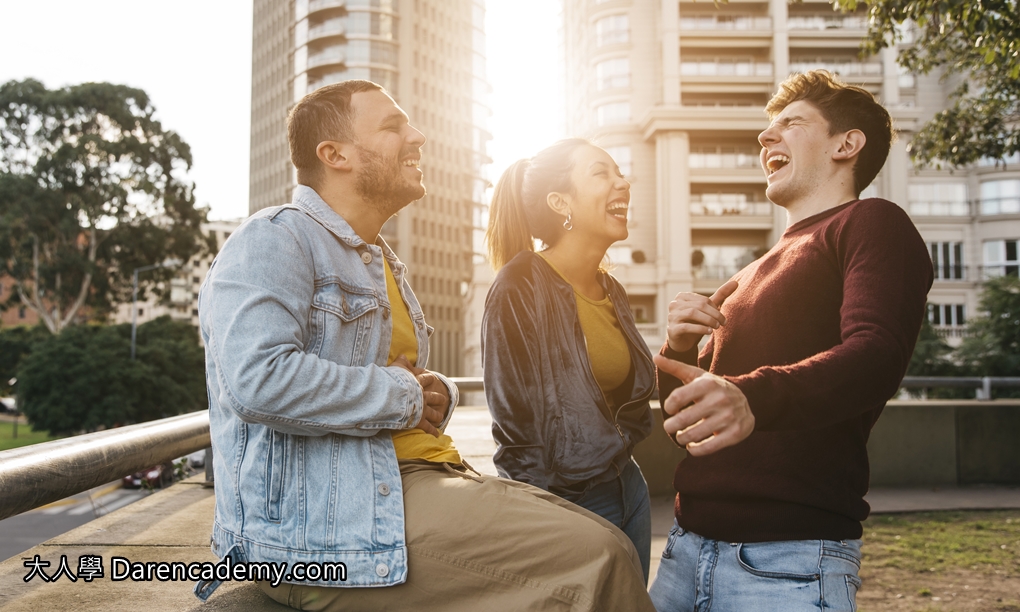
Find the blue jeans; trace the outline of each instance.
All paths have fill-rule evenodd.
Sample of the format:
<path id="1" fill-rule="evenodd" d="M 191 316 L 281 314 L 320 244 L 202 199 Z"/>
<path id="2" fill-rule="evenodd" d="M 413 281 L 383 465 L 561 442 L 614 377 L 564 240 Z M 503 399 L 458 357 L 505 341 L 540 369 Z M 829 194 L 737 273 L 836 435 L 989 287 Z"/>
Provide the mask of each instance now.
<path id="1" fill-rule="evenodd" d="M 651 534 L 651 519 L 649 493 L 646 482 L 639 467 L 632 458 L 625 466 L 620 475 L 612 480 L 596 485 L 578 497 L 562 496 L 566 499 L 606 519 L 621 529 L 632 541 L 639 555 L 646 584 L 649 577 Z"/>
<path id="2" fill-rule="evenodd" d="M 800 612 L 819 611 L 856 612 L 856 593 L 861 583 L 858 573 L 860 565 L 860 541 L 805 540 L 752 543 L 732 543 L 707 539 L 679 527 L 674 520 L 650 594 L 658 612 Z"/>

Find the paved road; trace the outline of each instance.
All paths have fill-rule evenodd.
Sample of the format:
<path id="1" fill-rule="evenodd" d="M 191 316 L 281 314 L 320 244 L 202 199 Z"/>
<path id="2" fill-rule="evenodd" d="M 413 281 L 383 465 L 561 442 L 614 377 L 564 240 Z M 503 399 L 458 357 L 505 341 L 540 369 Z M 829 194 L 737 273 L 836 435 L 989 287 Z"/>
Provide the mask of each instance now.
<path id="1" fill-rule="evenodd" d="M 0 560 L 15 556 L 43 542 L 142 498 L 150 494 L 146 490 L 120 488 L 120 482 L 113 482 L 13 517 L 0 521 Z"/>

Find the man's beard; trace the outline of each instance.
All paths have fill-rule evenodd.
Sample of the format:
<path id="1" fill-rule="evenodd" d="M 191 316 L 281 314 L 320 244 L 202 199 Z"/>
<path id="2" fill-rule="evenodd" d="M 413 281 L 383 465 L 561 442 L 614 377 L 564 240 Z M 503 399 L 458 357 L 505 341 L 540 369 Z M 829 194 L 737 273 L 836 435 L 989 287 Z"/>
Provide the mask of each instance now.
<path id="1" fill-rule="evenodd" d="M 402 175 L 402 164 L 398 161 L 389 162 L 380 154 L 356 144 L 363 166 L 358 172 L 355 185 L 355 190 L 357 194 L 383 211 L 391 214 L 395 213 L 413 201 L 422 198 L 426 192 L 420 182 L 412 182 Z M 414 151 L 401 151 L 401 159 Z"/>

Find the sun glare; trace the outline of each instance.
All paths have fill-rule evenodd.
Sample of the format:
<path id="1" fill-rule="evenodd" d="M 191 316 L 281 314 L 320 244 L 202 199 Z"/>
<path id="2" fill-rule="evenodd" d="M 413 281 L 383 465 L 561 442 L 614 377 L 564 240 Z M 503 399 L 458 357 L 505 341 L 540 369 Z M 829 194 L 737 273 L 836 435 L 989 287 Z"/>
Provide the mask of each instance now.
<path id="1" fill-rule="evenodd" d="M 495 182 L 509 165 L 520 158 L 530 157 L 543 148 L 564 137 L 563 66 L 562 47 L 560 43 L 560 2 L 548 0 L 486 0 L 487 73 L 492 89 L 489 104 L 492 110 L 490 128 L 493 138 L 489 145 L 489 154 L 493 161 L 490 171 L 491 182 Z"/>

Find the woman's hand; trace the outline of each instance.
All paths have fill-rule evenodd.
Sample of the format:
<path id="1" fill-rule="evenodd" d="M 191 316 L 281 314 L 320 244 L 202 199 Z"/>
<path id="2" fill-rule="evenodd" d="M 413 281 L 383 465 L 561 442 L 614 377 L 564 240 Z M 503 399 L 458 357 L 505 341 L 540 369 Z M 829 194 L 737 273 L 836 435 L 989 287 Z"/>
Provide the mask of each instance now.
<path id="1" fill-rule="evenodd" d="M 699 343 L 703 336 L 724 325 L 726 320 L 720 311 L 723 303 L 738 287 L 738 282 L 730 280 L 719 288 L 710 298 L 696 293 L 679 293 L 669 305 L 667 323 L 667 337 L 670 348 L 677 352 L 686 352 Z"/>

